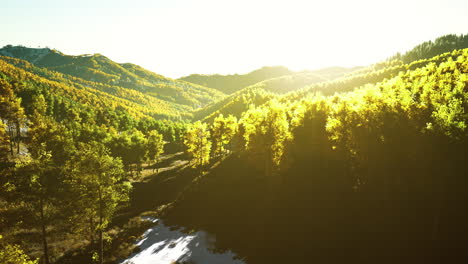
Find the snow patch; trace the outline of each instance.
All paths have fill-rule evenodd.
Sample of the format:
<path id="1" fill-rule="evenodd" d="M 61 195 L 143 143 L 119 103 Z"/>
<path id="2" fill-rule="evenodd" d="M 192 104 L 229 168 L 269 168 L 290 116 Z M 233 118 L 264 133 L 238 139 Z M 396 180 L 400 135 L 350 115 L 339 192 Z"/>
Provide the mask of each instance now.
<path id="1" fill-rule="evenodd" d="M 214 264 L 222 263 L 231 264 L 246 264 L 241 260 L 235 259 L 235 255 L 231 250 L 223 253 L 215 253 L 210 250 L 213 243 L 214 239 L 202 230 L 192 234 L 183 233 L 181 229 L 173 230 L 169 227 L 164 225 L 161 220 L 150 218 L 144 218 L 158 224 L 149 229 L 143 234 L 143 238 L 135 244 L 142 250 L 120 263 L 123 264 L 166 264 L 175 263 Z"/>

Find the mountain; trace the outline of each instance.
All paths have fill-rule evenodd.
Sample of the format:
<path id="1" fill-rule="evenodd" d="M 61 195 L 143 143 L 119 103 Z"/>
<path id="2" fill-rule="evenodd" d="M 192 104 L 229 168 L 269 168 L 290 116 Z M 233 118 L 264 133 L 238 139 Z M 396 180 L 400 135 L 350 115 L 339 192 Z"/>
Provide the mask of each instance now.
<path id="1" fill-rule="evenodd" d="M 332 67 L 310 71 L 305 71 L 268 79 L 259 82 L 241 89 L 216 102 L 211 103 L 202 108 L 198 109 L 194 112 L 194 120 L 211 120 L 219 114 L 227 115 L 231 114 L 237 117 L 251 105 L 259 105 L 264 103 L 281 94 L 290 93 L 320 83 L 328 83 L 334 80 L 340 79 L 364 68 L 360 67 L 346 68 L 340 67 Z"/>
<path id="2" fill-rule="evenodd" d="M 230 94 L 250 85 L 257 83 L 264 80 L 280 76 L 292 74 L 293 72 L 285 67 L 279 66 L 275 66 L 273 67 L 264 67 L 246 74 L 222 75 L 218 74 L 210 75 L 193 74 L 179 79 L 185 81 L 201 85 L 212 88 L 227 94 Z"/>
<path id="3" fill-rule="evenodd" d="M 47 98 L 57 97 L 58 98 L 50 101 L 64 102 L 65 97 L 71 104 L 78 104 L 82 106 L 85 112 L 94 113 L 98 111 L 90 111 L 91 108 L 99 108 L 109 110 L 121 109 L 132 116 L 137 119 L 144 117 L 175 119 L 184 118 L 189 118 L 190 107 L 184 105 L 168 102 L 134 90 L 98 83 L 88 81 L 72 76 L 59 73 L 43 68 L 38 67 L 26 61 L 9 57 L 0 57 L 0 61 L 1 77 L 11 83 L 16 87 L 18 92 L 22 90 L 23 102 L 30 102 L 33 96 L 40 94 Z"/>
<path id="4" fill-rule="evenodd" d="M 123 88 L 135 90 L 170 103 L 174 103 L 187 106 L 195 109 L 224 97 L 222 93 L 217 90 L 178 80 L 174 80 L 152 72 L 141 67 L 130 63 L 117 63 L 100 54 L 72 56 L 64 54 L 56 50 L 46 48 L 38 49 L 7 45 L 0 50 L 0 55 L 12 57 L 28 61 L 38 67 L 45 68 L 49 70 L 80 78 L 87 81 Z"/>
<path id="5" fill-rule="evenodd" d="M 233 75 L 221 75 L 217 74 L 213 75 L 206 75 L 194 74 L 178 79 L 216 89 L 227 94 L 231 94 L 242 89 L 255 84 L 272 79 L 277 79 L 275 80 L 263 85 L 265 90 L 267 90 L 278 93 L 282 93 L 294 90 L 301 86 L 309 85 L 317 82 L 333 80 L 355 70 L 359 69 L 359 67 L 352 68 L 332 67 L 315 70 L 311 70 L 299 72 L 294 72 L 282 66 L 277 66 L 273 67 L 264 67 L 246 74 L 241 75 L 237 74 Z M 287 79 L 295 79 L 293 82 L 289 81 L 284 81 Z"/>

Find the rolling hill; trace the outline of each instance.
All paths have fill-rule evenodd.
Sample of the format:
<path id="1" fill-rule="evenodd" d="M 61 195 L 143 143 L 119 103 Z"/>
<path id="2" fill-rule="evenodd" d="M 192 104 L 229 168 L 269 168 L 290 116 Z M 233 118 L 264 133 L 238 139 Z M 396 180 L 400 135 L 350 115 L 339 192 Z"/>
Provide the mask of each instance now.
<path id="1" fill-rule="evenodd" d="M 315 70 L 310 70 L 299 72 L 294 72 L 285 67 L 279 66 L 275 66 L 271 67 L 264 67 L 246 74 L 224 75 L 215 74 L 213 75 L 208 75 L 194 74 L 178 79 L 212 88 L 213 88 L 228 94 L 232 94 L 244 88 L 266 81 L 268 82 L 263 85 L 263 89 L 277 93 L 282 93 L 294 90 L 304 86 L 323 81 L 329 81 L 335 79 L 360 68 L 360 67 L 349 68 L 337 67 L 332 67 Z M 294 78 L 294 81 L 289 80 Z"/>
<path id="2" fill-rule="evenodd" d="M 190 108 L 195 109 L 201 107 L 206 104 L 217 100 L 223 97 L 223 93 L 216 90 L 178 80 L 174 80 L 152 72 L 134 64 L 128 63 L 117 63 L 100 54 L 72 56 L 64 54 L 56 50 L 46 48 L 38 49 L 7 45 L 0 50 L 0 55 L 12 57 L 28 61 L 38 67 L 65 74 L 67 76 L 73 76 L 88 81 L 115 87 L 131 89 L 170 103 L 188 106 Z"/>

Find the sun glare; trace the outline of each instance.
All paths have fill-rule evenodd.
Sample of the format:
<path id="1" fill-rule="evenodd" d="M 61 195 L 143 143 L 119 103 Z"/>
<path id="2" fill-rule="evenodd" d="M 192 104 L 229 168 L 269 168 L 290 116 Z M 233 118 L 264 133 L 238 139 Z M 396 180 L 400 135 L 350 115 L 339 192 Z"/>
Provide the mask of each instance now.
<path id="1" fill-rule="evenodd" d="M 243 73 L 268 65 L 283 65 L 294 70 L 313 69 L 330 66 L 350 66 L 371 64 L 384 59 L 398 52 L 404 52 L 420 42 L 450 33 L 465 33 L 466 17 L 463 8 L 453 8 L 448 4 L 441 6 L 438 1 L 396 1 L 380 2 L 367 0 L 351 1 L 308 1 L 302 0 L 280 1 L 251 1 L 243 0 L 230 2 L 209 0 L 197 1 L 154 1 L 140 0 L 129 6 L 125 1 L 113 2 L 107 0 L 93 3 L 94 9 L 85 9 L 87 3 L 78 3 L 73 7 L 63 2 L 54 3 L 52 8 L 31 4 L 32 8 L 24 10 L 10 2 L 4 8 L 8 10 L 0 19 L 1 23 L 11 25 L 4 29 L 0 44 L 19 44 L 33 47 L 49 46 L 70 54 L 101 53 L 116 61 L 136 63 L 158 73 L 175 78 L 193 73 L 221 73 L 226 74 Z M 434 13 L 442 14 L 443 19 L 433 20 Z M 19 20 L 24 22 L 11 24 L 10 20 Z M 37 22 L 26 23 L 33 20 Z"/>

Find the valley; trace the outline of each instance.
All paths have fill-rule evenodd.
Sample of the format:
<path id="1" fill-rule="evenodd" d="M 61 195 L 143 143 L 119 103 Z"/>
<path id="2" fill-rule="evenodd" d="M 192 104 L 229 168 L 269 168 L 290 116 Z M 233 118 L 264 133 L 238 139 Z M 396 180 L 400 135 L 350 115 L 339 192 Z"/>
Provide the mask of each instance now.
<path id="1" fill-rule="evenodd" d="M 468 260 L 464 239 L 468 236 L 467 194 L 468 100 L 468 35 L 450 34 L 419 44 L 412 49 L 367 66 L 334 67 L 296 72 L 282 66 L 269 66 L 243 74 L 194 74 L 176 79 L 169 78 L 130 63 L 118 63 L 100 54 L 68 55 L 54 49 L 6 45 L 0 49 L 0 262 L 16 264 L 123 263 L 127 264 L 168 263 L 445 263 L 451 259 Z"/>

